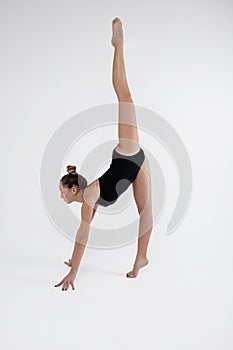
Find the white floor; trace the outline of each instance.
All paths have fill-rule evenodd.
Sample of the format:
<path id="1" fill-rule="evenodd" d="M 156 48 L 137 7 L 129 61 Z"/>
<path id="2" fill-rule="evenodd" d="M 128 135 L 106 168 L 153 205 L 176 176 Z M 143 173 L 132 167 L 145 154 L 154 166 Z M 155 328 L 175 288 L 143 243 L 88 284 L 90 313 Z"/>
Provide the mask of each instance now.
<path id="1" fill-rule="evenodd" d="M 187 2 L 183 1 L 145 1 L 137 3 L 129 1 L 75 2 L 50 1 L 14 2 L 1 4 L 1 144 L 1 244 L 0 248 L 1 312 L 1 325 L 0 347 L 5 350 L 24 349 L 101 349 L 218 350 L 231 350 L 233 346 L 232 326 L 233 321 L 232 296 L 233 289 L 232 268 L 233 229 L 232 218 L 232 102 L 232 5 L 226 1 Z M 191 205 L 183 222 L 172 235 L 164 235 L 169 216 L 167 210 L 154 229 L 150 243 L 148 255 L 150 263 L 135 280 L 126 279 L 125 274 L 132 266 L 136 250 L 135 244 L 116 249 L 102 250 L 87 248 L 75 284 L 76 289 L 64 292 L 53 286 L 64 277 L 68 269 L 63 261 L 69 258 L 73 245 L 71 241 L 62 236 L 52 224 L 44 210 L 40 194 L 40 167 L 44 150 L 51 136 L 63 122 L 78 112 L 99 104 L 117 102 L 111 83 L 112 48 L 110 43 L 111 33 L 111 21 L 116 15 L 122 19 L 126 35 L 125 54 L 128 80 L 136 103 L 151 109 L 162 116 L 176 129 L 189 153 L 195 180 Z M 174 177 L 174 187 L 178 183 Z"/>

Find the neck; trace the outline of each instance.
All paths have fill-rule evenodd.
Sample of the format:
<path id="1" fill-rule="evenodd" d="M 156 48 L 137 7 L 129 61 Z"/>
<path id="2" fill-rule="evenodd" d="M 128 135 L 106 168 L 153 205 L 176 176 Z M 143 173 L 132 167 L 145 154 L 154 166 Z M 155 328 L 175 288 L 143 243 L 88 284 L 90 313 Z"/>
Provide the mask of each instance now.
<path id="1" fill-rule="evenodd" d="M 76 201 L 82 203 L 83 203 L 83 190 L 81 190 L 77 193 L 76 197 Z"/>

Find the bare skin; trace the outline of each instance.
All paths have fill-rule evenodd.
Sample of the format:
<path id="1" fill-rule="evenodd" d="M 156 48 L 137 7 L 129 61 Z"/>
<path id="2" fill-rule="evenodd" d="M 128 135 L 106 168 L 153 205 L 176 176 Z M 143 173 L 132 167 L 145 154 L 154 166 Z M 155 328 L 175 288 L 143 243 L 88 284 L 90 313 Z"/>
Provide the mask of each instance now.
<path id="1" fill-rule="evenodd" d="M 112 38 L 111 42 L 114 47 L 115 47 L 119 44 L 122 44 L 123 46 L 124 41 L 123 34 L 122 23 L 120 19 L 116 17 L 112 22 Z"/>
<path id="2" fill-rule="evenodd" d="M 119 18 L 115 18 L 112 22 L 112 27 L 113 33 L 111 42 L 115 49 L 114 55 L 113 76 L 113 85 L 117 95 L 119 102 L 125 102 L 125 104 L 119 106 L 119 143 L 116 150 L 123 154 L 129 154 L 128 149 L 131 151 L 133 146 L 135 147 L 135 154 L 138 149 L 139 139 L 137 128 L 135 112 L 133 106 L 133 102 L 127 82 L 124 60 L 123 49 L 124 40 L 123 35 L 122 23 Z M 139 270 L 150 263 L 147 257 L 147 250 L 153 224 L 152 216 L 151 187 L 149 163 L 145 160 L 133 184 L 134 196 L 140 218 L 138 245 L 137 253 L 132 270 L 126 273 L 126 277 L 131 278 L 137 277 Z M 122 123 L 124 120 L 126 114 L 130 119 L 126 121 L 131 124 L 131 128 Z M 132 141 L 129 146 L 129 140 Z"/>
<path id="3" fill-rule="evenodd" d="M 138 152 L 140 146 L 134 105 L 128 85 L 126 76 L 123 47 L 124 43 L 122 24 L 120 18 L 115 18 L 112 22 L 112 37 L 111 42 L 114 48 L 114 53 L 112 75 L 113 86 L 119 102 L 119 113 L 118 132 L 119 142 L 116 148 L 116 152 L 126 155 L 132 155 Z M 132 270 L 125 274 L 127 278 L 136 278 L 140 269 L 148 265 L 149 261 L 147 257 L 147 253 L 148 245 L 153 226 L 151 191 L 151 183 L 149 162 L 146 157 L 133 184 L 133 192 L 138 211 L 140 217 L 137 253 Z M 74 201 L 82 203 L 82 222 L 87 224 L 83 225 L 82 236 L 82 242 L 76 242 L 74 249 L 72 258 L 63 262 L 72 269 L 69 274 L 63 278 L 57 286 L 63 285 L 63 290 L 67 290 L 70 284 L 74 290 L 73 283 L 77 273 L 87 240 L 90 223 L 92 221 L 98 206 L 95 202 L 99 198 L 100 192 L 99 180 L 97 179 L 82 191 L 76 185 L 70 189 L 66 188 L 60 183 L 61 198 L 68 204 Z"/>

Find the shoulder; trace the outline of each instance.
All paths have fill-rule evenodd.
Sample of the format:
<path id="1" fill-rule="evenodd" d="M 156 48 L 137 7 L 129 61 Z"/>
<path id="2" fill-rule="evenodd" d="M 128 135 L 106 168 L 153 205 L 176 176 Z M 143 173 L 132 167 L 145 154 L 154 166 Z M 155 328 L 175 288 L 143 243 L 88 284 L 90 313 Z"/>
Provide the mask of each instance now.
<path id="1" fill-rule="evenodd" d="M 96 208 L 95 204 L 100 195 L 100 191 L 98 179 L 97 179 L 87 187 L 85 189 L 83 193 L 83 197 L 84 203 L 85 203 L 90 206 L 94 208 L 92 209 Z"/>
<path id="2" fill-rule="evenodd" d="M 81 209 L 81 214 L 82 222 L 84 223 L 90 224 L 96 210 L 96 203 L 95 205 L 96 200 L 97 200 L 95 195 L 88 191 L 84 191 L 83 197 L 83 201 Z"/>

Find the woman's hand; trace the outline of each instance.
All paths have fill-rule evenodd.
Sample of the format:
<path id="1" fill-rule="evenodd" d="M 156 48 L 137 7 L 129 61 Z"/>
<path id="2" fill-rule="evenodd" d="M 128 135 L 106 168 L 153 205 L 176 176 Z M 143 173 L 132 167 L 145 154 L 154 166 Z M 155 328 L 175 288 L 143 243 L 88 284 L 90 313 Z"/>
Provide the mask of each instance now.
<path id="1" fill-rule="evenodd" d="M 64 262 L 67 266 L 72 267 L 72 263 L 70 258 L 68 262 L 64 261 Z"/>
<path id="2" fill-rule="evenodd" d="M 63 284 L 62 289 L 63 290 L 68 290 L 69 286 L 70 285 L 71 285 L 73 290 L 75 289 L 73 284 L 76 276 L 76 274 L 75 274 L 71 272 L 69 274 L 64 277 L 61 281 L 62 282 L 60 282 L 53 287 L 57 287 Z"/>

